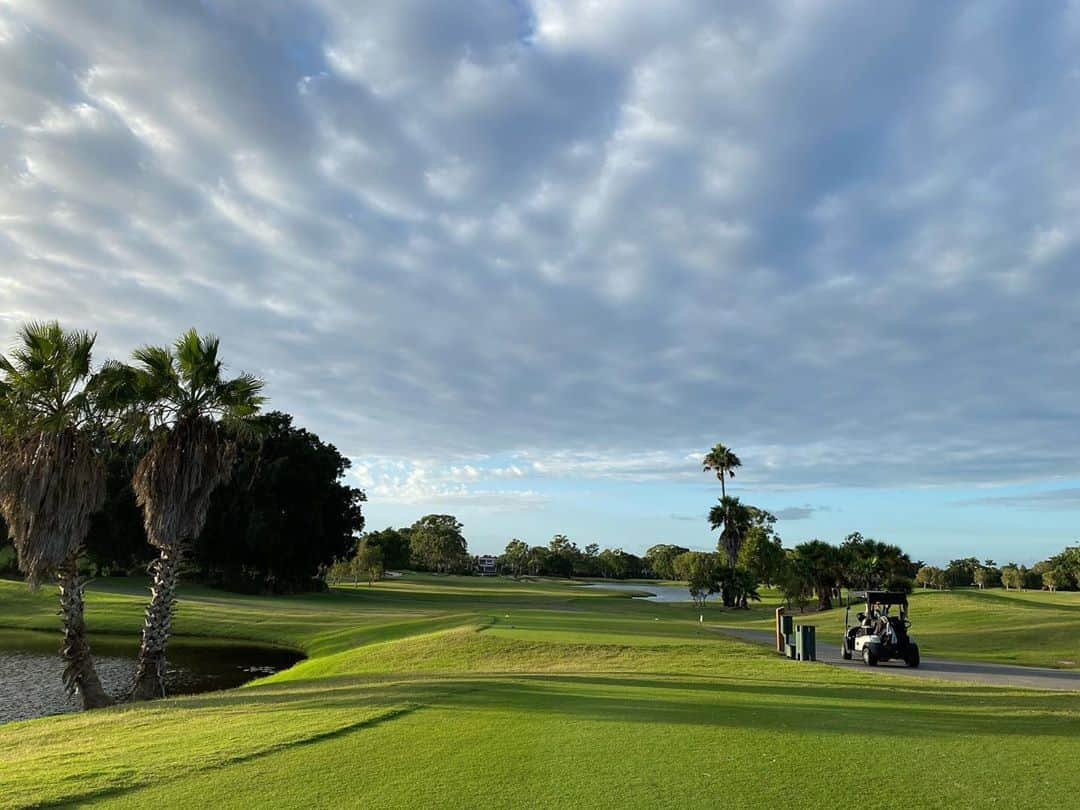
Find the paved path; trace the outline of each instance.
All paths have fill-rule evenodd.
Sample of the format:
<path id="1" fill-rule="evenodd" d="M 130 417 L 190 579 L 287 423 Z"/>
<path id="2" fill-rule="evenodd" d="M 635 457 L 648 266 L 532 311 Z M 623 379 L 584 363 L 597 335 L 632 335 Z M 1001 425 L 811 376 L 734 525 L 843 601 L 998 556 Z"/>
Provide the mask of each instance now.
<path id="1" fill-rule="evenodd" d="M 968 661 L 949 660 L 923 657 L 917 670 L 909 668 L 902 662 L 891 662 L 879 664 L 873 671 L 889 675 L 902 675 L 981 683 L 990 685 L 1073 691 L 1080 690 L 1080 671 L 1054 669 Z M 840 655 L 839 644 L 831 645 L 819 638 L 817 645 L 817 659 L 833 665 L 870 669 L 860 660 L 844 661 Z M 711 627 L 716 631 L 748 641 L 774 646 L 774 634 L 769 631 L 743 628 Z"/>

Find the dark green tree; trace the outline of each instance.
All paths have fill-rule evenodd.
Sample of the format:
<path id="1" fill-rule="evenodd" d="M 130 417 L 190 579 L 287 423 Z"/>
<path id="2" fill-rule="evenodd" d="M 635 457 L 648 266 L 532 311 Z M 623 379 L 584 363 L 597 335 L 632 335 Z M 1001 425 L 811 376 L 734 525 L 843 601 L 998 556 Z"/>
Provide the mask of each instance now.
<path id="1" fill-rule="evenodd" d="M 840 583 L 843 572 L 843 558 L 838 548 L 822 541 L 816 539 L 795 546 L 796 569 L 811 582 L 818 597 L 820 610 L 828 610 L 832 608 L 832 598 Z"/>
<path id="2" fill-rule="evenodd" d="M 686 553 L 690 549 L 672 544 L 659 544 L 651 547 L 647 550 L 644 559 L 644 565 L 659 579 L 675 579 L 674 560 L 680 555 Z"/>
<path id="3" fill-rule="evenodd" d="M 505 570 L 509 571 L 515 580 L 519 578 L 527 571 L 530 547 L 523 541 L 515 538 L 510 540 L 505 549 L 500 561 Z"/>
<path id="4" fill-rule="evenodd" d="M 421 518 L 412 525 L 409 537 L 412 560 L 413 565 L 419 569 L 447 573 L 465 570 L 468 566 L 467 542 L 462 534 L 462 525 L 453 515 L 431 514 Z"/>
<path id="5" fill-rule="evenodd" d="M 295 426 L 290 415 L 273 411 L 252 419 L 255 436 L 236 436 L 236 459 L 231 479 L 215 492 L 202 533 L 189 545 L 187 554 L 191 575 L 211 585 L 247 592 L 289 593 L 322 587 L 322 570 L 336 559 L 353 556 L 365 522 L 361 507 L 366 494 L 344 482 L 351 464 L 337 449 L 309 431 Z"/>

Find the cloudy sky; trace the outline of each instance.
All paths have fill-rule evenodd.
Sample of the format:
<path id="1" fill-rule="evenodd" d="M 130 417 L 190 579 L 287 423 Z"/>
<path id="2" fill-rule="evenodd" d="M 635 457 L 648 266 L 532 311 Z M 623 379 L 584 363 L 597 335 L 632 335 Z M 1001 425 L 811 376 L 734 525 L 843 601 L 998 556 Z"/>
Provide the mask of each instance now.
<path id="1" fill-rule="evenodd" d="M 229 366 L 265 375 L 273 402 L 352 457 L 372 527 L 408 522 L 431 510 L 458 514 L 475 551 L 500 549 L 511 535 L 543 543 L 554 533 L 638 551 L 659 540 L 711 548 L 705 515 L 717 487 L 699 468 L 704 449 L 721 439 L 744 459 L 732 491 L 779 514 L 785 542 L 863 531 L 935 561 L 962 554 L 1030 562 L 1075 540 L 1080 496 L 1080 3 L 1048 2 L 897 3 L 478 0 L 140 2 L 0 0 L 0 333 L 10 337 L 23 320 L 47 318 L 98 331 L 101 356 L 168 339 L 190 326 L 220 334 Z"/>

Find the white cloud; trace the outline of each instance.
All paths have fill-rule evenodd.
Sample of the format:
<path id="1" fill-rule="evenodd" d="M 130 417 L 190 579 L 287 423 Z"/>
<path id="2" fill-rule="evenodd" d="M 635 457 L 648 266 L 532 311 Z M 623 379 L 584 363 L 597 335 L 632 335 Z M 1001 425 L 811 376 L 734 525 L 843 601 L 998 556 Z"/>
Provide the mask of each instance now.
<path id="1" fill-rule="evenodd" d="M 52 317 L 100 331 L 103 352 L 169 338 L 190 325 L 222 333 L 229 363 L 266 375 L 272 400 L 365 464 L 365 484 L 386 497 L 536 502 L 533 479 L 696 480 L 691 451 L 721 438 L 743 450 L 747 479 L 764 486 L 989 480 L 1080 472 L 1066 448 L 1080 440 L 1071 338 L 1080 289 L 1071 230 L 1079 210 L 1076 81 L 1068 75 L 1080 28 L 1047 9 L 1044 26 L 1033 26 L 1026 3 L 940 5 L 930 10 L 868 3 L 508 3 L 320 2 L 153 5 L 9 2 L 0 11 L 0 325 L 9 335 L 22 319 Z M 421 466 L 388 471 L 367 458 L 409 459 Z M 429 458 L 451 459 L 452 474 L 424 464 Z"/>

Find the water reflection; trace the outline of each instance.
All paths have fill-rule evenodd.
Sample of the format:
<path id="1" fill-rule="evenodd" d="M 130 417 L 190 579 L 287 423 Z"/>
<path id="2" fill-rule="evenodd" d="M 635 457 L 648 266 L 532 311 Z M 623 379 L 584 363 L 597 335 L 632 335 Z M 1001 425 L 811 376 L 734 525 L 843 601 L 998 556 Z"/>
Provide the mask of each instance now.
<path id="1" fill-rule="evenodd" d="M 57 652 L 60 642 L 59 634 L 24 631 L 0 630 L 0 723 L 79 710 L 78 702 L 64 693 L 61 678 L 63 663 Z M 253 679 L 290 667 L 303 657 L 297 653 L 284 649 L 206 639 L 176 637 L 170 642 L 166 683 L 168 694 L 192 694 L 235 687 Z M 97 670 L 107 690 L 116 696 L 129 687 L 133 676 L 139 640 L 97 636 L 89 638 Z"/>

